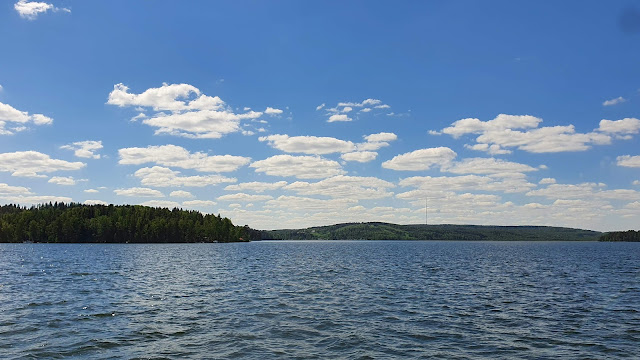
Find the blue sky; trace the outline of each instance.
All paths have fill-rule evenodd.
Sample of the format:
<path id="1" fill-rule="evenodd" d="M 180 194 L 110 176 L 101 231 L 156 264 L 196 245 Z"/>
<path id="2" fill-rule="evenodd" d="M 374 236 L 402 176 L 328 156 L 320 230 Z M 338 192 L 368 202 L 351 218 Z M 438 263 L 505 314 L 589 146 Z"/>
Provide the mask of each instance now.
<path id="1" fill-rule="evenodd" d="M 496 1 L 440 1 L 390 2 L 366 1 L 190 1 L 80 1 L 32 2 L 23 0 L 2 2 L 0 10 L 0 203 L 30 204 L 63 201 L 181 207 L 230 217 L 237 224 L 263 229 L 303 227 L 354 221 L 424 223 L 427 198 L 429 223 L 566 226 L 600 230 L 638 229 L 640 216 L 640 7 L 631 1 L 574 1 L 552 2 Z"/>

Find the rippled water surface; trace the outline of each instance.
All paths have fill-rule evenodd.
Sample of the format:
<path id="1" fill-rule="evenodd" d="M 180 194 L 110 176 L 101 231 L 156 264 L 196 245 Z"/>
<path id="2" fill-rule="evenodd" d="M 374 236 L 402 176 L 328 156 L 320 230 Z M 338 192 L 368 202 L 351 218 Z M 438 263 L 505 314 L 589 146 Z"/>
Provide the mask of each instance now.
<path id="1" fill-rule="evenodd" d="M 403 242 L 256 242 L 245 244 L 180 244 L 156 245 L 0 244 L 0 359 L 76 358 L 109 359 L 318 358 L 376 359 L 381 358 L 520 359 L 638 358 L 640 339 L 640 243 Z"/>

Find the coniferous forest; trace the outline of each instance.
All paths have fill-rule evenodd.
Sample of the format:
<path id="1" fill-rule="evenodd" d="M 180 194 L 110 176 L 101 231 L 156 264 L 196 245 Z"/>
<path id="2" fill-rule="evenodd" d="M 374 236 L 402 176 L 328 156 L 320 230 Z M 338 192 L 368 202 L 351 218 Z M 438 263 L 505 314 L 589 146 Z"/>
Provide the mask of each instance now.
<path id="1" fill-rule="evenodd" d="M 247 227 L 234 226 L 230 219 L 214 215 L 204 215 L 197 211 L 189 211 L 178 209 L 157 208 L 135 205 L 86 205 L 74 203 L 51 203 L 27 208 L 16 205 L 0 205 L 0 242 L 30 242 L 70 243 L 162 243 L 213 242 L 230 242 L 247 241 L 260 236 L 255 231 Z"/>
<path id="2" fill-rule="evenodd" d="M 605 234 L 600 237 L 599 241 L 610 242 L 640 242 L 640 231 L 628 230 L 629 231 L 624 231 L 610 232 Z"/>

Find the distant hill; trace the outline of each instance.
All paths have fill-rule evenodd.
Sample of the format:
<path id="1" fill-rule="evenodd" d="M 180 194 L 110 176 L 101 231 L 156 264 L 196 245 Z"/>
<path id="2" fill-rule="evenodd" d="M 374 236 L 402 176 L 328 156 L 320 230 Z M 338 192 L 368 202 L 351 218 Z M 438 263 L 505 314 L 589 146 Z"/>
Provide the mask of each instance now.
<path id="1" fill-rule="evenodd" d="M 322 239 L 331 240 L 464 240 L 492 240 L 515 241 L 597 241 L 602 233 L 594 231 L 559 227 L 535 226 L 491 226 L 469 225 L 401 225 L 377 222 L 369 223 L 347 223 L 328 226 L 313 227 L 304 229 L 294 229 L 262 231 L 261 237 L 264 241 L 268 239 L 281 240 L 287 239 L 312 240 L 318 240 Z"/>

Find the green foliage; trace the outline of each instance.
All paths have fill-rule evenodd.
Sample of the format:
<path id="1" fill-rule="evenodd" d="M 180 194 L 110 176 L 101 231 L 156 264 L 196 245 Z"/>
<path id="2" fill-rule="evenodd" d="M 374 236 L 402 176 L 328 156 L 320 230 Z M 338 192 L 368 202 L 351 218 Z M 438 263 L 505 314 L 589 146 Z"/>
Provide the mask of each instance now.
<path id="1" fill-rule="evenodd" d="M 0 242 L 23 242 L 27 241 L 61 243 L 163 243 L 226 242 L 247 241 L 259 238 L 259 234 L 247 227 L 234 226 L 229 218 L 222 218 L 218 215 L 204 215 L 197 211 L 187 211 L 179 209 L 156 208 L 134 205 L 85 205 L 74 203 L 67 204 L 56 202 L 29 208 L 12 205 L 0 206 Z"/>
<path id="2" fill-rule="evenodd" d="M 610 242 L 640 242 L 640 231 L 628 230 L 629 231 L 610 232 L 603 234 L 599 239 L 599 241 Z"/>
<path id="3" fill-rule="evenodd" d="M 401 225 L 373 222 L 375 223 L 350 223 L 293 230 L 283 230 L 263 231 L 261 239 L 294 239 L 309 240 L 316 239 L 339 240 L 451 240 L 494 240 L 517 241 L 570 241 L 586 240 L 591 241 L 596 240 L 601 233 L 593 231 L 567 228 L 535 226 L 487 226 L 465 225 Z"/>

